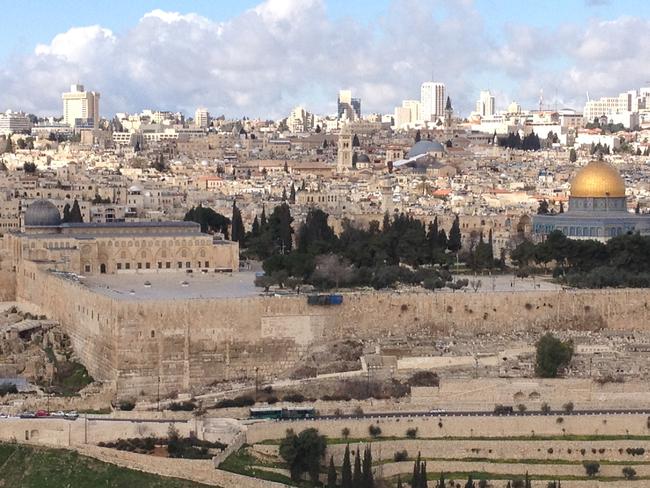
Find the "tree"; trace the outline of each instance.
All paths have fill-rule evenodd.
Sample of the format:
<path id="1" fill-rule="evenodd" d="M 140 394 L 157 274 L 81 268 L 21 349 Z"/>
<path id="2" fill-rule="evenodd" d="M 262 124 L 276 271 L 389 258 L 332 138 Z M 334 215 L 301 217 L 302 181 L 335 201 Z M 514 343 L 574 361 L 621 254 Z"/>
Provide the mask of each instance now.
<path id="1" fill-rule="evenodd" d="M 362 484 L 362 479 L 361 458 L 358 446 L 357 448 L 355 458 L 353 473 L 353 486 L 361 488 Z"/>
<path id="2" fill-rule="evenodd" d="M 576 152 L 574 148 L 571 148 L 569 155 L 569 161 L 573 163 L 577 161 L 577 156 Z"/>
<path id="3" fill-rule="evenodd" d="M 66 203 L 63 209 L 63 215 L 62 222 L 65 223 L 69 222 L 70 220 L 70 205 L 67 203 Z"/>
<path id="4" fill-rule="evenodd" d="M 622 473 L 625 479 L 627 480 L 631 480 L 635 478 L 637 473 L 636 474 L 636 470 L 631 467 L 627 466 L 623 468 L 622 469 Z"/>
<path id="5" fill-rule="evenodd" d="M 308 474 L 313 483 L 318 481 L 321 459 L 325 456 L 326 446 L 325 437 L 319 434 L 318 429 L 310 428 L 301 432 L 297 436 L 291 429 L 287 430 L 286 436 L 281 442 L 279 448 L 279 454 L 288 463 L 292 481 L 300 481 L 304 473 Z"/>
<path id="6" fill-rule="evenodd" d="M 574 406 L 573 402 L 569 401 L 570 402 L 564 403 L 562 407 L 565 412 L 569 414 L 573 412 L 574 408 Z"/>
<path id="7" fill-rule="evenodd" d="M 551 412 L 551 408 L 549 404 L 545 402 L 540 406 L 540 410 L 543 414 L 547 415 Z"/>
<path id="8" fill-rule="evenodd" d="M 599 463 L 595 461 L 583 461 L 583 466 L 588 477 L 595 477 L 598 473 L 600 469 L 600 463 Z"/>
<path id="9" fill-rule="evenodd" d="M 376 438 L 380 436 L 381 435 L 382 429 L 377 425 L 371 424 L 368 429 L 369 433 L 371 437 Z"/>
<path id="10" fill-rule="evenodd" d="M 333 249 L 337 241 L 336 236 L 332 227 L 328 225 L 328 221 L 329 215 L 318 208 L 310 208 L 304 222 L 299 229 L 297 241 L 297 251 L 309 253 L 314 255 L 328 253 Z"/>
<path id="11" fill-rule="evenodd" d="M 192 208 L 184 215 L 184 221 L 192 221 L 200 224 L 201 232 L 205 233 L 212 232 L 221 232 L 226 240 L 230 236 L 228 231 L 231 221 L 226 217 L 216 212 L 212 209 L 200 205 Z"/>
<path id="12" fill-rule="evenodd" d="M 398 478 L 396 488 L 403 488 L 403 487 L 400 475 L 398 475 Z"/>
<path id="13" fill-rule="evenodd" d="M 32 174 L 36 172 L 37 170 L 37 166 L 35 163 L 31 162 L 25 162 L 23 165 L 23 172 Z"/>
<path id="14" fill-rule="evenodd" d="M 360 142 L 358 137 L 356 133 L 353 137 L 352 143 L 352 147 L 360 147 Z"/>
<path id="15" fill-rule="evenodd" d="M 232 211 L 231 230 L 231 240 L 239 243 L 241 248 L 244 246 L 245 238 L 245 231 L 240 210 L 238 208 L 234 199 L 233 201 Z"/>
<path id="16" fill-rule="evenodd" d="M 450 230 L 447 247 L 451 251 L 456 253 L 460 250 L 462 245 L 461 238 L 461 234 L 459 222 L 459 217 L 460 216 L 456 215 Z"/>
<path id="17" fill-rule="evenodd" d="M 418 129 L 415 135 L 415 136 L 414 140 L 416 144 L 418 142 L 421 140 L 421 133 L 419 129 Z"/>
<path id="18" fill-rule="evenodd" d="M 287 201 L 287 197 L 286 188 L 283 188 L 282 195 L 281 200 L 282 198 L 282 202 L 286 202 Z"/>
<path id="19" fill-rule="evenodd" d="M 275 207 L 273 212 L 269 218 L 268 225 L 272 241 L 278 248 L 281 254 L 287 254 L 291 252 L 292 248 L 292 239 L 293 229 L 291 225 L 293 219 L 291 216 L 289 205 L 285 202 L 280 205 Z"/>
<path id="20" fill-rule="evenodd" d="M 335 254 L 319 255 L 315 261 L 316 268 L 312 276 L 312 280 L 315 284 L 319 284 L 326 288 L 332 285 L 337 288 L 351 280 L 353 276 L 353 270 L 350 264 L 346 260 Z"/>
<path id="21" fill-rule="evenodd" d="M 560 214 L 564 213 L 564 207 L 563 202 L 560 202 L 560 206 L 559 211 Z"/>
<path id="22" fill-rule="evenodd" d="M 475 488 L 475 484 L 471 475 L 472 474 L 470 474 L 467 481 L 465 485 L 465 488 Z"/>
<path id="23" fill-rule="evenodd" d="M 289 198 L 289 203 L 294 204 L 296 203 L 296 190 L 294 185 L 292 181 Z"/>
<path id="24" fill-rule="evenodd" d="M 545 378 L 556 378 L 559 370 L 569 364 L 573 354 L 573 345 L 571 341 L 564 342 L 554 337 L 551 333 L 547 333 L 536 343 L 536 356 L 535 371 L 538 376 Z"/>
<path id="25" fill-rule="evenodd" d="M 327 475 L 327 488 L 336 488 L 336 484 L 337 474 L 334 463 L 333 458 L 333 456 L 330 457 L 330 462 Z"/>
<path id="26" fill-rule="evenodd" d="M 70 211 L 68 222 L 73 223 L 81 223 L 83 222 L 83 218 L 78 201 L 75 199 L 73 203 L 72 207 Z"/>
<path id="27" fill-rule="evenodd" d="M 345 449 L 342 467 L 341 476 L 341 488 L 354 488 L 352 482 L 352 471 L 350 459 L 350 449 L 348 444 Z"/>
<path id="28" fill-rule="evenodd" d="M 362 467 L 363 475 L 361 488 L 374 488 L 374 478 L 372 468 L 372 455 L 370 446 L 368 444 L 364 451 L 364 455 Z"/>
<path id="29" fill-rule="evenodd" d="M 549 213 L 549 206 L 548 202 L 545 199 L 540 202 L 539 203 L 537 213 L 539 215 L 545 215 Z"/>

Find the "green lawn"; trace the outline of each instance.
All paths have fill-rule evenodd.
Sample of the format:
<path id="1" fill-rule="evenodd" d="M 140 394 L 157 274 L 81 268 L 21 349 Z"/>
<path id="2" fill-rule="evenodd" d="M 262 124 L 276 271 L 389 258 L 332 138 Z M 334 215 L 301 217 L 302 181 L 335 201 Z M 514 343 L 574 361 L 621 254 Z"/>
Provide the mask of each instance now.
<path id="1" fill-rule="evenodd" d="M 203 488 L 207 485 L 179 479 L 162 477 L 120 467 L 80 455 L 74 451 L 30 447 L 26 446 L 0 443 L 0 486 L 28 488 L 94 488 L 98 487 L 117 488 Z"/>

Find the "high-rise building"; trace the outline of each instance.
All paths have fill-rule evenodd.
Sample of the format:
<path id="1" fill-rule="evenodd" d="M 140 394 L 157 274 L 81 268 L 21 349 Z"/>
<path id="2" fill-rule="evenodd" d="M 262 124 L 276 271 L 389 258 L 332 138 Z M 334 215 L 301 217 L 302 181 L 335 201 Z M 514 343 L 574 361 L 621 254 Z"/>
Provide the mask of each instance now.
<path id="1" fill-rule="evenodd" d="M 0 134 L 21 133 L 29 133 L 32 127 L 31 121 L 28 116 L 21 112 L 13 112 L 8 110 L 4 113 L 0 114 Z"/>
<path id="2" fill-rule="evenodd" d="M 83 85 L 77 84 L 71 86 L 70 92 L 62 93 L 64 122 L 71 127 L 97 127 L 99 122 L 99 104 L 100 94 L 97 92 L 86 92 Z"/>
<path id="3" fill-rule="evenodd" d="M 433 121 L 440 117 L 444 117 L 444 111 L 446 99 L 446 92 L 444 83 L 434 82 L 424 82 L 421 86 L 421 116 L 423 121 Z"/>
<path id="4" fill-rule="evenodd" d="M 203 128 L 208 128 L 210 121 L 210 116 L 208 111 L 206 108 L 198 107 L 195 112 L 194 122 L 196 127 Z"/>
<path id="5" fill-rule="evenodd" d="M 286 123 L 291 133 L 300 133 L 310 131 L 314 126 L 314 116 L 312 113 L 308 112 L 301 106 L 297 106 L 292 111 L 288 117 Z"/>
<path id="6" fill-rule="evenodd" d="M 349 120 L 356 120 L 361 118 L 361 100 L 358 98 L 352 98 L 351 90 L 340 90 L 339 93 L 337 103 L 337 109 L 338 119 L 345 118 Z"/>
<path id="7" fill-rule="evenodd" d="M 492 117 L 495 113 L 495 97 L 491 94 L 489 90 L 481 90 L 479 98 L 476 103 L 476 111 L 480 117 Z"/>

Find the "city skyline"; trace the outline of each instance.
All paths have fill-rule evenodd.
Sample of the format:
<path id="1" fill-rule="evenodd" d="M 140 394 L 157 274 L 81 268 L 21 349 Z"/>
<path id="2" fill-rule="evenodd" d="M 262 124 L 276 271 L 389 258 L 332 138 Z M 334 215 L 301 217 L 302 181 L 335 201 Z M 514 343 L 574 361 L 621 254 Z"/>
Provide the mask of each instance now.
<path id="1" fill-rule="evenodd" d="M 55 15 L 47 5 L 34 11 L 34 37 L 27 40 L 19 30 L 22 20 L 6 29 L 0 54 L 5 62 L 0 74 L 0 108 L 60 116 L 60 92 L 80 81 L 103 94 L 102 116 L 107 117 L 119 111 L 136 112 L 146 108 L 178 110 L 190 115 L 199 107 L 205 107 L 214 115 L 284 118 L 295 105 L 302 105 L 312 113 L 336 113 L 336 92 L 348 88 L 363 101 L 363 113 L 389 113 L 404 99 L 416 98 L 422 81 L 444 82 L 458 114 L 466 116 L 473 110 L 479 90 L 491 89 L 498 111 L 514 100 L 526 108 L 536 108 L 541 89 L 547 107 L 582 109 L 588 92 L 592 99 L 648 84 L 650 69 L 642 56 L 650 47 L 641 33 L 650 26 L 643 2 L 588 1 L 548 6 L 532 5 L 527 15 L 514 8 L 501 8 L 493 12 L 485 1 L 415 3 L 410 1 L 355 2 L 350 8 L 340 1 L 271 1 L 239 3 L 235 6 L 171 2 L 125 4 L 119 16 L 96 6 L 74 9 L 70 3 L 62 2 Z"/>

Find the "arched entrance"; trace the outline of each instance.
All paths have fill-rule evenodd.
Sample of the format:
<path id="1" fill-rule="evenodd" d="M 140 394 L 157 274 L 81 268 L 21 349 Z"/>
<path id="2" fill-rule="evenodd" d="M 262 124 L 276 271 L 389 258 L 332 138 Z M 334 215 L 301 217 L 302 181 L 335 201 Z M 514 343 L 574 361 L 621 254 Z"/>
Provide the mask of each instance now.
<path id="1" fill-rule="evenodd" d="M 106 274 L 106 264 L 102 263 L 100 266 L 100 273 L 102 274 Z"/>

